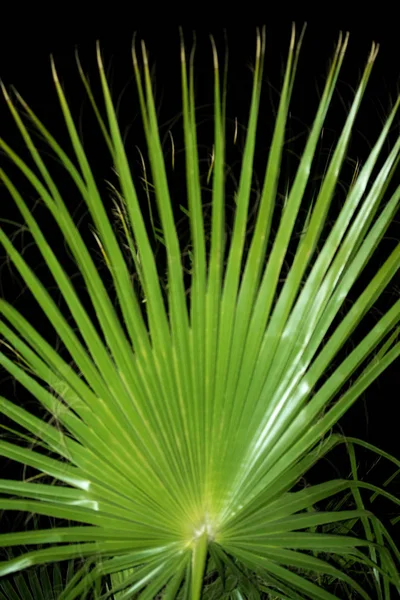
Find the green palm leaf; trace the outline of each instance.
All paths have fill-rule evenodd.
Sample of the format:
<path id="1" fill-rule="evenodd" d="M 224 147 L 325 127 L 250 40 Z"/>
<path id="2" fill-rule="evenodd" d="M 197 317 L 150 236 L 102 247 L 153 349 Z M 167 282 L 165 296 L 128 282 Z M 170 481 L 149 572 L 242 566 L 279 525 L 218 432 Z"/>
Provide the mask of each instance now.
<path id="1" fill-rule="evenodd" d="M 58 600 L 64 589 L 73 580 L 76 563 L 72 560 L 67 563 L 67 569 L 62 571 L 60 563 L 55 563 L 49 566 L 34 567 L 23 572 L 19 572 L 0 580 L 0 596 L 1 600 Z M 100 598 L 100 590 L 98 590 L 93 598 Z"/>
<path id="2" fill-rule="evenodd" d="M 380 158 L 400 101 L 396 103 L 321 247 L 320 241 L 364 91 L 378 50 L 374 45 L 316 199 L 308 210 L 304 229 L 283 286 L 278 285 L 296 224 L 300 219 L 318 143 L 345 54 L 347 38 L 340 38 L 305 148 L 281 213 L 277 196 L 287 120 L 300 46 L 293 33 L 256 222 L 248 252 L 245 248 L 262 81 L 265 35 L 258 35 L 250 112 L 230 245 L 225 247 L 225 90 L 214 45 L 215 98 L 211 228 L 205 226 L 197 144 L 192 53 L 188 68 L 183 43 L 181 54 L 184 140 L 192 264 L 189 303 L 185 290 L 180 243 L 173 211 L 144 45 L 142 49 L 143 69 L 134 49 L 133 60 L 154 190 L 167 260 L 167 298 L 165 302 L 159 271 L 120 132 L 99 49 L 97 55 L 107 119 L 104 123 L 80 64 L 79 69 L 109 149 L 120 187 L 116 194 L 119 213 L 145 302 L 144 306 L 132 284 L 130 268 L 108 215 L 53 64 L 54 82 L 74 153 L 72 161 L 19 95 L 19 103 L 71 177 L 93 220 L 97 241 L 111 275 L 118 306 L 114 304 L 67 206 L 12 99 L 3 87 L 5 98 L 36 167 L 31 169 L 1 138 L 0 146 L 29 181 L 49 211 L 75 259 L 94 310 L 91 316 L 12 179 L 2 169 L 0 177 L 14 200 L 68 307 L 74 327 L 2 229 L 0 242 L 72 358 L 73 369 L 13 306 L 0 299 L 0 333 L 18 359 L 0 353 L 0 363 L 61 425 L 52 425 L 2 397 L 0 410 L 40 441 L 41 451 L 0 440 L 0 454 L 56 479 L 56 485 L 1 479 L 1 510 L 26 511 L 79 523 L 69 526 L 0 535 L 2 546 L 46 545 L 0 564 L 1 575 L 43 563 L 85 557 L 97 563 L 91 571 L 73 578 L 60 597 L 64 600 L 79 598 L 87 586 L 109 575 L 117 598 L 198 598 L 232 589 L 232 598 L 260 598 L 261 588 L 280 598 L 335 598 L 309 577 L 310 572 L 340 580 L 368 599 L 368 593 L 329 557 L 348 557 L 373 570 L 377 598 L 389 598 L 391 585 L 400 590 L 397 548 L 378 520 L 363 507 L 360 490 L 364 488 L 400 502 L 388 493 L 356 480 L 335 480 L 294 492 L 292 487 L 317 460 L 344 439 L 328 432 L 371 383 L 399 356 L 398 328 L 400 305 L 399 299 L 344 359 L 337 359 L 340 350 L 398 270 L 400 257 L 399 243 L 337 326 L 335 321 L 347 296 L 383 237 L 399 206 L 400 188 L 387 197 L 387 190 L 400 156 L 400 138 L 384 161 Z M 350 489 L 357 508 L 344 511 L 309 512 L 318 503 Z M 366 538 L 324 532 L 324 526 L 346 520 L 363 523 Z M 250 574 L 262 573 L 264 588 L 251 583 Z M 206 589 L 202 583 L 215 571 L 217 580 Z M 280 216 L 276 236 L 272 232 L 272 218 Z"/>

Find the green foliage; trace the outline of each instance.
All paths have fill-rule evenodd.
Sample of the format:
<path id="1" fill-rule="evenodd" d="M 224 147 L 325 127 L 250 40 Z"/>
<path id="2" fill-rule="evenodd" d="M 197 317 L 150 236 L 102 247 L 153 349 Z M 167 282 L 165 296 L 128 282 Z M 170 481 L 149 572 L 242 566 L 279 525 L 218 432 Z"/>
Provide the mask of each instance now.
<path id="1" fill-rule="evenodd" d="M 80 72 L 106 142 L 120 186 L 113 195 L 141 291 L 135 291 L 129 266 L 112 225 L 53 65 L 53 78 L 75 157 L 70 158 L 18 94 L 15 103 L 3 86 L 3 93 L 35 166 L 31 167 L 1 138 L 0 146 L 33 187 L 52 216 L 79 269 L 94 311 L 91 316 L 17 187 L 2 169 L 0 174 L 69 309 L 68 319 L 5 232 L 0 230 L 1 244 L 72 358 L 72 367 L 14 306 L 0 299 L 0 333 L 15 357 L 0 353 L 0 364 L 57 420 L 50 424 L 9 399 L 0 398 L 0 411 L 41 443 L 35 448 L 0 440 L 0 454 L 51 477 L 53 484 L 1 479 L 0 510 L 23 511 L 66 521 L 66 525 L 0 535 L 2 547 L 29 545 L 33 550 L 0 563 L 1 576 L 50 562 L 84 558 L 96 563 L 92 569 L 77 571 L 60 596 L 60 600 L 80 598 L 88 587 L 108 582 L 100 598 L 210 598 L 314 598 L 329 600 L 336 597 L 320 582 L 337 581 L 362 598 L 371 597 L 343 565 L 357 563 L 372 571 L 375 598 L 389 599 L 392 590 L 400 591 L 399 552 L 381 521 L 364 508 L 361 491 L 367 490 L 400 502 L 388 492 L 358 480 L 352 442 L 348 445 L 353 478 L 334 480 L 297 490 L 293 488 L 314 463 L 346 439 L 330 430 L 359 397 L 399 355 L 399 299 L 343 359 L 339 352 L 397 272 L 400 262 L 400 243 L 395 247 L 342 318 L 337 319 L 345 301 L 386 232 L 399 207 L 400 189 L 386 194 L 400 157 L 400 138 L 384 160 L 381 155 L 399 105 L 397 101 L 323 243 L 322 235 L 354 125 L 377 52 L 374 45 L 313 205 L 306 205 L 306 192 L 317 147 L 345 55 L 348 38 L 340 38 L 310 133 L 283 208 L 277 202 L 286 126 L 300 47 L 293 32 L 254 230 L 247 253 L 245 247 L 262 83 L 265 33 L 258 35 L 249 121 L 238 187 L 233 232 L 228 246 L 225 237 L 225 90 L 214 45 L 214 130 L 212 172 L 212 208 L 210 229 L 205 227 L 197 140 L 192 53 L 188 66 L 182 44 L 182 93 L 188 211 L 191 235 L 191 282 L 189 298 L 185 291 L 180 242 L 176 227 L 144 44 L 141 68 L 134 48 L 133 60 L 150 165 L 145 179 L 154 191 L 167 261 L 167 302 L 137 191 L 141 182 L 133 180 L 99 50 L 97 56 L 106 116 L 105 121 L 79 64 Z M 92 219 L 98 244 L 111 275 L 117 303 L 113 301 L 62 195 L 21 116 L 21 108 L 46 141 L 74 183 Z M 316 506 L 349 491 L 355 503 L 350 510 L 315 510 Z M 284 282 L 280 285 L 283 267 L 305 204 L 307 216 Z M 355 523 L 362 524 L 362 536 L 353 533 Z"/>
<path id="2" fill-rule="evenodd" d="M 63 572 L 59 563 L 55 563 L 50 565 L 30 568 L 23 572 L 16 573 L 11 577 L 4 578 L 0 580 L 0 600 L 57 600 L 67 585 L 73 578 L 77 565 L 75 561 L 70 560 Z"/>

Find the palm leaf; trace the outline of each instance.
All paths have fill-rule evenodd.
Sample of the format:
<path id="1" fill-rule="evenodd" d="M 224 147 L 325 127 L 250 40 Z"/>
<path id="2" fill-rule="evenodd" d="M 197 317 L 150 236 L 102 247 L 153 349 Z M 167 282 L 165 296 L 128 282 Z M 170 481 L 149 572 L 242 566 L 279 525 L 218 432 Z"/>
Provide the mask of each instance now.
<path id="1" fill-rule="evenodd" d="M 2 546 L 31 545 L 33 550 L 0 564 L 2 576 L 34 565 L 82 557 L 97 561 L 92 571 L 72 579 L 60 598 L 72 600 L 101 578 L 110 577 L 117 598 L 199 598 L 213 564 L 217 579 L 208 596 L 237 584 L 231 598 L 261 597 L 249 574 L 263 572 L 264 587 L 280 598 L 335 598 L 333 594 L 314 583 L 310 573 L 338 579 L 367 599 L 370 595 L 329 557 L 348 557 L 373 570 L 376 597 L 389 598 L 391 585 L 400 590 L 399 553 L 388 532 L 362 504 L 362 489 L 382 494 L 399 504 L 390 493 L 354 479 L 330 481 L 295 492 L 293 487 L 309 468 L 344 439 L 328 432 L 372 382 L 400 355 L 398 299 L 343 360 L 338 353 L 395 275 L 400 263 L 399 243 L 375 273 L 345 316 L 336 323 L 345 301 L 398 211 L 400 188 L 386 194 L 400 157 L 400 138 L 384 160 L 381 155 L 400 102 L 396 103 L 322 245 L 321 237 L 358 112 L 378 50 L 374 45 L 317 196 L 307 211 L 302 235 L 282 287 L 279 282 L 305 199 L 318 144 L 345 55 L 348 37 L 340 38 L 306 145 L 282 211 L 277 200 L 287 121 L 301 41 L 293 32 L 255 227 L 247 253 L 245 247 L 262 83 L 265 32 L 257 36 L 253 90 L 231 242 L 225 246 L 225 83 L 221 86 L 217 52 L 213 43 L 215 103 L 211 226 L 208 232 L 203 215 L 200 163 L 197 147 L 193 52 L 188 66 L 183 43 L 181 49 L 183 120 L 192 263 L 189 301 L 186 294 L 180 246 L 158 126 L 146 51 L 142 43 L 142 67 L 134 46 L 133 61 L 147 144 L 148 158 L 167 261 L 167 297 L 165 301 L 157 262 L 120 132 L 99 49 L 97 57 L 106 115 L 104 120 L 79 63 L 80 72 L 106 142 L 118 180 L 119 211 L 145 304 L 133 288 L 129 265 L 111 223 L 52 61 L 53 78 L 74 153 L 72 160 L 18 94 L 16 104 L 3 86 L 5 99 L 34 162 L 33 169 L 1 138 L 0 146 L 37 192 L 59 229 L 79 269 L 94 311 L 91 316 L 15 183 L 2 169 L 1 178 L 16 204 L 69 310 L 68 318 L 2 229 L 0 242 L 71 357 L 71 367 L 23 315 L 2 299 L 0 332 L 15 358 L 0 353 L 0 363 L 57 421 L 57 427 L 2 397 L 0 411 L 40 440 L 42 451 L 0 440 L 0 454 L 54 478 L 56 485 L 1 479 L 0 509 L 31 512 L 76 523 L 68 526 L 0 535 Z M 117 300 L 116 307 L 68 207 L 20 114 L 23 109 L 72 179 L 93 221 L 97 241 L 109 270 Z M 348 490 L 354 495 L 356 509 L 309 512 L 313 506 Z M 363 523 L 366 538 L 324 532 L 322 527 L 344 520 Z M 271 219 L 279 217 L 279 226 L 274 236 Z"/>
<path id="2" fill-rule="evenodd" d="M 55 563 L 49 566 L 34 567 L 23 572 L 16 573 L 11 576 L 4 578 L 0 581 L 0 596 L 1 600 L 57 600 L 65 587 L 72 580 L 76 565 L 74 560 L 68 562 L 66 570 L 62 571 L 60 563 Z"/>

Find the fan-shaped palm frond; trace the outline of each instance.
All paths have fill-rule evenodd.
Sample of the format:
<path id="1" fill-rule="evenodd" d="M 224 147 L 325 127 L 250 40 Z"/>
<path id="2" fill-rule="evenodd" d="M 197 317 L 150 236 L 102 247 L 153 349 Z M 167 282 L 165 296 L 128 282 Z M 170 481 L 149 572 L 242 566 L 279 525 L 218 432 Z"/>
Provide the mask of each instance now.
<path id="1" fill-rule="evenodd" d="M 72 367 L 20 312 L 2 299 L 0 333 L 19 358 L 0 353 L 0 364 L 56 418 L 59 426 L 44 421 L 8 399 L 0 399 L 0 410 L 41 442 L 36 449 L 0 440 L 0 454 L 50 476 L 58 485 L 1 479 L 1 510 L 26 511 L 73 522 L 68 526 L 0 535 L 1 546 L 31 545 L 32 551 L 0 564 L 2 575 L 34 565 L 84 556 L 98 562 L 85 576 L 78 572 L 61 596 L 62 600 L 78 598 L 88 584 L 110 574 L 117 598 L 200 598 L 205 578 L 220 594 L 236 585 L 235 598 L 261 598 L 261 588 L 280 598 L 335 598 L 310 577 L 310 573 L 338 579 L 367 599 L 369 594 L 332 559 L 348 557 L 373 570 L 377 598 L 389 598 L 392 585 L 400 591 L 399 552 L 381 522 L 363 507 L 361 490 L 378 491 L 400 504 L 391 494 L 355 479 L 338 479 L 298 490 L 294 488 L 307 469 L 345 439 L 329 431 L 371 383 L 399 356 L 398 330 L 400 299 L 391 307 L 344 358 L 338 354 L 397 271 L 400 263 L 400 243 L 394 248 L 341 319 L 337 319 L 345 301 L 399 209 L 400 187 L 386 195 L 400 156 L 400 138 L 383 161 L 381 155 L 399 105 L 395 105 L 323 243 L 321 237 L 357 115 L 378 49 L 374 45 L 314 203 L 307 204 L 306 192 L 317 147 L 345 54 L 347 37 L 340 38 L 313 123 L 283 209 L 278 206 L 277 195 L 287 119 L 300 47 L 293 33 L 254 231 L 246 253 L 245 246 L 261 90 L 265 39 L 258 35 L 251 104 L 231 241 L 225 247 L 225 93 L 216 51 L 213 45 L 215 85 L 211 231 L 205 227 L 196 132 L 193 59 L 188 67 L 183 44 L 181 55 L 186 178 L 192 256 L 190 296 L 186 295 L 181 253 L 161 143 L 145 48 L 142 68 L 135 50 L 133 59 L 153 185 L 167 258 L 167 299 L 166 303 L 148 230 L 118 124 L 99 49 L 97 55 L 107 119 L 103 119 L 81 70 L 119 180 L 122 216 L 145 303 L 133 287 L 130 269 L 112 226 L 53 64 L 54 81 L 74 153 L 72 161 L 19 95 L 15 104 L 3 87 L 5 98 L 35 165 L 23 161 L 3 139 L 0 145 L 45 204 L 80 270 L 94 312 L 91 316 L 12 178 L 1 169 L 1 178 L 16 204 L 69 310 L 68 318 L 2 229 L 0 242 L 73 360 Z M 26 112 L 72 179 L 93 220 L 98 242 L 111 275 L 118 305 L 114 304 L 64 199 L 22 118 L 18 105 Z M 313 511 L 312 506 L 346 491 L 353 492 L 353 510 Z M 283 284 L 278 283 L 304 204 L 308 215 Z M 323 526 L 354 519 L 363 525 L 363 536 L 323 532 Z M 278 217 L 277 232 L 270 224 Z"/>

